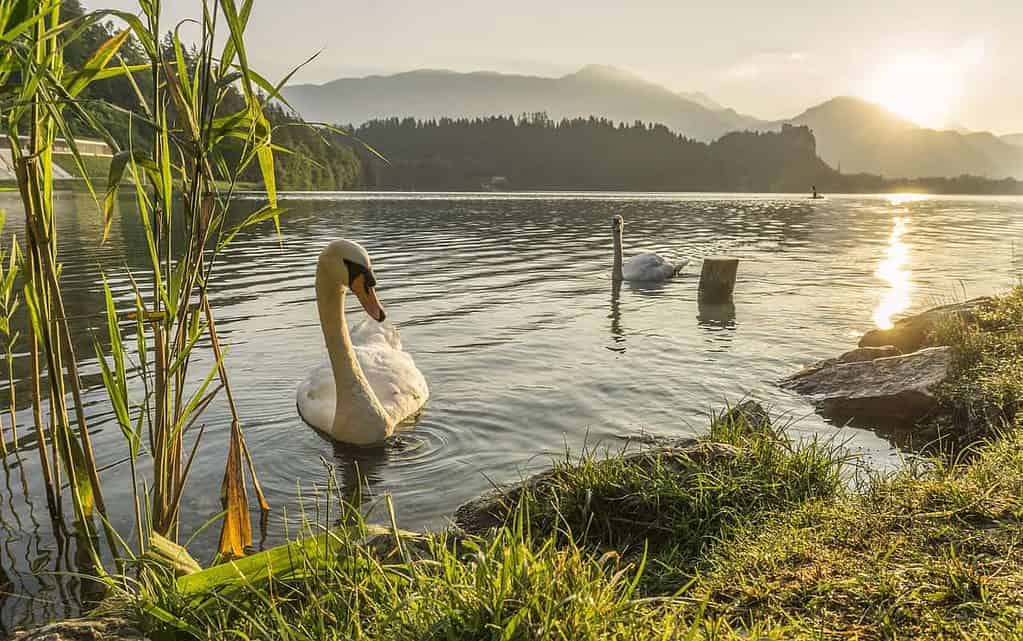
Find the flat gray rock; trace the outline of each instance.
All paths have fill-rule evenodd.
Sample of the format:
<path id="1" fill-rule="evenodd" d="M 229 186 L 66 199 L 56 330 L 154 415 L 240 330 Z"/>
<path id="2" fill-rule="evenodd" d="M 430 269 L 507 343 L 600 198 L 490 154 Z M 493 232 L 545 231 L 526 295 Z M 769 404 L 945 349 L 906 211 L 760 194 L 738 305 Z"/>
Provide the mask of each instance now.
<path id="1" fill-rule="evenodd" d="M 827 359 L 806 367 L 795 375 L 791 376 L 788 380 L 805 376 L 822 369 L 836 365 L 847 363 L 870 361 L 883 358 L 902 355 L 902 351 L 892 345 L 887 345 L 876 347 L 862 347 L 852 350 L 834 358 Z"/>
<path id="2" fill-rule="evenodd" d="M 783 381 L 780 386 L 808 397 L 817 403 L 823 415 L 844 418 L 889 420 L 893 422 L 911 422 L 921 419 L 937 408 L 936 390 L 948 378 L 954 359 L 952 347 L 934 347 L 904 355 L 884 357 L 866 361 L 840 362 L 804 371 Z"/>

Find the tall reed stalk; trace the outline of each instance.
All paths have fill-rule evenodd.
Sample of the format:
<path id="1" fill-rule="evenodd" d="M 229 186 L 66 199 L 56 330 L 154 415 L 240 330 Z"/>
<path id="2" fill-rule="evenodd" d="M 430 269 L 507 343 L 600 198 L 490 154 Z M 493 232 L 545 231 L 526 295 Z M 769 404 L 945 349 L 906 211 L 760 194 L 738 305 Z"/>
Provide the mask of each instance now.
<path id="1" fill-rule="evenodd" d="M 103 44 L 77 73 L 65 69 L 61 52 L 68 39 L 76 37 L 79 28 L 94 18 L 61 23 L 60 0 L 0 0 L 0 84 L 5 128 L 25 216 L 25 248 L 19 268 L 23 276 L 21 292 L 29 320 L 27 341 L 32 365 L 31 386 L 34 425 L 41 466 L 50 512 L 56 518 L 61 514 L 62 474 L 67 476 L 77 523 L 89 532 L 93 510 L 97 510 L 108 524 L 97 467 L 84 411 L 78 363 L 61 294 L 57 227 L 53 204 L 54 179 L 52 155 L 57 132 L 64 136 L 80 169 L 85 172 L 65 115 L 66 108 L 74 109 L 91 120 L 74 98 L 95 79 L 122 71 L 104 69 L 124 37 Z M 47 436 L 53 449 L 47 453 Z"/>
<path id="2" fill-rule="evenodd" d="M 109 226 L 122 180 L 126 175 L 134 186 L 134 198 L 145 233 L 149 259 L 145 278 L 133 274 L 139 376 L 146 393 L 141 403 L 128 395 L 126 353 L 118 328 L 118 312 L 107 292 L 110 360 L 101 356 L 104 381 L 124 434 L 134 448 L 132 467 L 144 431 L 153 461 L 153 485 L 148 507 L 140 496 L 136 498 L 136 523 L 142 523 L 146 513 L 153 533 L 176 538 L 184 488 L 201 440 L 201 413 L 222 393 L 231 414 L 229 449 L 221 495 L 225 515 L 219 547 L 224 556 L 242 556 L 252 540 L 245 477 L 247 471 L 264 512 L 270 509 L 256 478 L 225 364 L 208 291 L 218 256 L 242 228 L 270 220 L 279 225 L 270 126 L 263 113 L 264 102 L 279 96 L 279 91 L 249 69 L 243 36 L 253 1 L 203 0 L 196 53 L 187 55 L 176 24 L 162 45 L 161 0 L 141 0 L 142 19 L 128 20 L 150 61 L 151 95 L 146 95 L 135 85 L 140 111 L 131 115 L 152 130 L 151 152 L 141 145 L 114 155 L 103 209 Z M 258 163 L 269 201 L 233 226 L 228 223 L 228 207 L 241 174 L 251 163 Z M 191 372 L 197 344 L 209 343 L 212 366 L 199 377 Z M 225 45 L 218 47 L 218 30 L 225 30 Z M 178 230 L 184 230 L 182 245 L 174 245 Z M 185 437 L 195 431 L 190 448 Z"/>
<path id="3" fill-rule="evenodd" d="M 14 327 L 14 317 L 19 303 L 15 289 L 19 271 L 20 251 L 17 238 L 13 237 L 11 241 L 11 248 L 8 252 L 0 245 L 0 337 L 3 341 L 4 360 L 8 379 L 7 383 L 8 403 L 6 408 L 0 407 L 0 455 L 3 459 L 4 467 L 9 452 L 5 432 L 9 433 L 10 447 L 16 450 L 19 446 L 16 409 L 16 395 L 14 369 L 14 351 L 20 335 Z M 0 209 L 0 233 L 2 233 L 6 219 L 6 212 Z M 6 422 L 3 415 L 6 411 L 7 417 Z"/>

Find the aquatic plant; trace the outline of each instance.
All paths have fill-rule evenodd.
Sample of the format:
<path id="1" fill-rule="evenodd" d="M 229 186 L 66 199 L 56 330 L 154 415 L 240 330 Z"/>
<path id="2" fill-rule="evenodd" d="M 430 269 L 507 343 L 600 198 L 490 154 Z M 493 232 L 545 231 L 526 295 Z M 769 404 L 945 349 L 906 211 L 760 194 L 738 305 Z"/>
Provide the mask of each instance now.
<path id="1" fill-rule="evenodd" d="M 83 406 L 79 368 L 61 292 L 58 244 L 53 205 L 54 177 L 52 155 L 57 134 L 64 136 L 73 159 L 82 163 L 65 114 L 73 111 L 87 122 L 92 122 L 87 109 L 75 99 L 91 82 L 131 71 L 125 68 L 107 66 L 129 34 L 124 32 L 103 43 L 79 69 L 69 69 L 63 64 L 62 51 L 64 44 L 80 35 L 82 27 L 100 19 L 96 14 L 62 22 L 60 0 L 1 0 L 0 13 L 0 110 L 25 214 L 25 247 L 17 266 L 24 278 L 19 292 L 28 314 L 27 345 L 32 368 L 31 387 L 35 436 L 50 512 L 57 519 L 61 513 L 62 476 L 67 476 L 77 523 L 88 531 L 94 509 L 98 511 L 104 524 L 108 524 L 101 486 Z M 53 451 L 47 453 L 47 434 Z"/>
<path id="2" fill-rule="evenodd" d="M 225 398 L 233 417 L 222 494 L 224 508 L 221 552 L 240 557 L 252 540 L 245 480 L 246 468 L 263 511 L 270 509 L 258 485 L 233 397 L 208 291 L 219 254 L 242 228 L 279 219 L 275 178 L 272 130 L 262 110 L 270 101 L 281 100 L 279 89 L 250 68 L 243 37 L 253 0 L 207 0 L 202 3 L 197 47 L 188 53 L 175 24 L 164 39 L 160 0 L 139 0 L 140 15 L 105 9 L 63 19 L 61 0 L 0 0 L 0 104 L 25 213 L 26 231 L 23 253 L 16 244 L 0 273 L 0 316 L 10 372 L 14 341 L 24 340 L 32 367 L 30 387 L 40 468 L 52 516 L 61 521 L 64 480 L 70 488 L 75 518 L 98 571 L 101 559 L 92 545 L 93 516 L 97 512 L 114 558 L 139 556 L 147 550 L 149 533 L 176 538 L 182 498 L 191 466 L 198 452 L 203 428 L 199 417 L 219 397 Z M 108 346 L 95 340 L 103 384 L 127 446 L 134 498 L 134 545 L 112 529 L 85 415 L 78 362 L 62 297 L 53 196 L 55 181 L 52 158 L 57 137 L 62 137 L 104 219 L 105 233 L 117 214 L 121 184 L 129 181 L 150 257 L 144 273 L 128 273 L 134 296 L 131 310 L 118 309 L 110 287 L 103 283 Z M 139 137 L 121 149 L 79 96 L 91 83 L 112 78 L 126 79 L 136 92 L 137 109 L 114 109 Z M 105 192 L 98 197 L 68 123 L 84 123 L 114 150 Z M 112 17 L 123 24 L 76 69 L 63 64 L 61 49 L 93 26 Z M 239 221 L 228 220 L 228 207 L 242 173 L 257 166 L 268 201 Z M 208 345 L 213 366 L 197 376 L 190 370 L 199 345 Z M 28 317 L 28 331 L 23 337 L 12 331 L 10 319 L 21 301 Z M 119 53 L 128 42 L 143 52 L 148 64 L 128 65 Z M 152 458 L 152 477 L 139 479 L 137 462 L 142 455 Z M 13 374 L 10 387 L 11 422 L 14 418 Z M 151 82 L 136 82 L 137 74 L 148 74 Z"/>
<path id="3" fill-rule="evenodd" d="M 4 427 L 5 422 L 2 415 L 3 409 L 0 409 L 0 457 L 6 459 L 8 448 L 4 431 L 10 432 L 11 447 L 16 450 L 19 445 L 16 410 L 16 394 L 14 372 L 14 353 L 20 334 L 14 327 L 14 316 L 20 304 L 16 292 L 16 282 L 19 272 L 20 253 L 17 237 L 12 237 L 10 251 L 0 246 L 0 339 L 2 337 L 8 383 L 7 388 L 8 396 L 7 419 L 8 428 Z M 6 213 L 0 209 L 0 232 L 2 232 L 6 218 Z"/>
<path id="4" fill-rule="evenodd" d="M 225 512 L 220 551 L 240 557 L 252 540 L 242 461 L 247 465 L 263 510 L 269 509 L 257 482 L 230 386 L 212 309 L 207 293 L 218 254 L 243 227 L 278 218 L 271 131 L 262 111 L 263 102 L 278 97 L 278 92 L 248 67 L 243 33 L 253 3 L 249 0 L 239 8 L 232 0 L 204 3 L 196 56 L 187 63 L 178 28 L 171 31 L 166 48 L 161 43 L 161 2 L 140 1 L 143 19 L 117 14 L 127 22 L 149 59 L 152 94 L 137 93 L 139 111 L 128 114 L 153 132 L 150 144 L 121 150 L 112 159 L 103 208 L 107 230 L 115 213 L 121 182 L 127 177 L 133 186 L 135 206 L 144 227 L 149 259 L 145 286 L 137 274 L 129 274 L 133 290 L 136 372 L 146 393 L 140 401 L 129 394 L 128 353 L 119 326 L 121 319 L 109 288 L 105 287 L 110 359 L 97 344 L 106 389 L 129 447 L 134 471 L 144 432 L 153 462 L 152 496 L 140 497 L 136 480 L 136 528 L 175 538 L 181 502 L 190 467 L 201 441 L 202 427 L 196 428 L 199 415 L 223 391 L 232 414 L 231 437 L 222 495 Z M 232 228 L 227 225 L 227 206 L 235 190 L 238 175 L 253 162 L 259 163 L 269 202 Z M 212 368 L 196 381 L 189 371 L 199 339 L 208 340 L 214 361 Z M 226 141 L 241 141 L 243 153 L 238 163 L 229 164 L 223 155 Z M 241 105 L 232 106 L 225 103 L 234 82 L 243 88 Z M 217 45 L 218 26 L 227 24 L 227 39 L 222 48 Z M 176 246 L 172 229 L 180 226 L 184 232 L 183 246 Z M 145 548 L 144 534 L 139 532 L 139 553 Z M 257 94 L 256 85 L 267 87 L 268 94 Z M 195 432 L 190 450 L 186 448 L 186 438 Z"/>

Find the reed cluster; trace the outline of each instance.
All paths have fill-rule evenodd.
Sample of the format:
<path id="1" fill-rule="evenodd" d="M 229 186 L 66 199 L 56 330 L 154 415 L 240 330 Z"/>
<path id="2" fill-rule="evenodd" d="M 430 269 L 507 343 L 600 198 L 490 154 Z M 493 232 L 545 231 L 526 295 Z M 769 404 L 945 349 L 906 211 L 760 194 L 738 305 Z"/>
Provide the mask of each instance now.
<path id="1" fill-rule="evenodd" d="M 0 457 L 34 442 L 50 514 L 63 527 L 69 499 L 73 526 L 101 574 L 104 566 L 96 543 L 101 533 L 112 558 L 122 561 L 146 554 L 153 534 L 175 540 L 189 472 L 202 444 L 203 412 L 215 402 L 227 403 L 232 417 L 221 499 L 223 507 L 220 552 L 227 557 L 242 557 L 252 540 L 247 493 L 251 485 L 263 512 L 270 508 L 259 486 L 230 383 L 209 292 L 220 253 L 243 227 L 272 221 L 280 229 L 274 163 L 273 130 L 263 112 L 273 101 L 282 101 L 279 88 L 250 68 L 244 38 L 253 0 L 202 0 L 200 14 L 186 26 L 162 23 L 162 0 L 139 0 L 138 14 L 104 9 L 76 16 L 62 11 L 62 0 L 0 0 L 0 127 L 8 140 L 25 218 L 25 235 L 0 250 L 0 334 L 8 379 L 0 429 Z M 127 309 L 117 304 L 110 286 L 104 281 L 106 337 L 94 341 L 103 384 L 126 447 L 133 492 L 133 534 L 114 531 L 85 411 L 80 363 L 63 297 L 54 191 L 53 153 L 59 137 L 64 140 L 108 231 L 115 216 L 139 215 L 145 234 L 148 262 L 142 271 L 128 273 L 132 296 Z M 132 137 L 123 148 L 91 114 L 94 106 L 82 94 L 91 84 L 116 78 L 130 83 L 136 95 L 135 108 L 113 107 L 127 122 Z M 105 186 L 93 185 L 75 141 L 72 123 L 83 124 L 115 150 Z M 121 26 L 78 69 L 65 66 L 61 51 L 94 25 L 110 19 Z M 241 175 L 257 167 L 267 200 L 243 218 L 228 217 L 228 209 Z M 18 426 L 14 353 L 28 353 L 32 426 Z M 125 47 L 144 52 L 144 64 L 126 62 Z M 185 47 L 181 32 L 195 33 L 194 45 Z M 123 214 L 118 203 L 130 194 L 131 204 Z M 139 472 L 141 458 L 148 457 L 146 479 Z M 24 314 L 24 331 L 19 331 L 18 314 Z M 196 360 L 213 363 L 197 371 Z M 18 435 L 32 429 L 31 440 Z"/>

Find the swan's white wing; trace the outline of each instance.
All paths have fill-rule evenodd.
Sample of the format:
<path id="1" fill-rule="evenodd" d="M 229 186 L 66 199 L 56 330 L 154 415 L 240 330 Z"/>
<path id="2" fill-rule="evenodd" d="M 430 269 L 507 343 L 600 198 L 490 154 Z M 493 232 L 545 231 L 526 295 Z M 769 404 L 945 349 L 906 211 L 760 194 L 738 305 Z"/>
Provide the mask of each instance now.
<path id="1" fill-rule="evenodd" d="M 402 345 L 398 329 L 388 322 L 382 323 L 366 319 L 351 330 L 351 334 L 358 361 L 374 393 L 388 415 L 397 424 L 415 415 L 428 400 L 429 392 L 425 378 L 415 365 L 410 354 L 402 350 Z M 299 412 L 308 423 L 327 432 L 332 426 L 336 400 L 336 387 L 329 363 L 312 370 L 299 387 L 297 396 Z"/>
<path id="2" fill-rule="evenodd" d="M 312 369 L 298 387 L 296 398 L 299 414 L 308 423 L 322 432 L 330 433 L 333 423 L 333 417 L 336 405 L 336 389 L 332 369 L 328 362 Z"/>
<path id="3" fill-rule="evenodd" d="M 631 257 L 623 266 L 623 278 L 632 281 L 650 281 L 665 280 L 673 277 L 687 264 L 688 260 L 676 264 L 668 261 L 657 254 L 650 252 Z"/>

